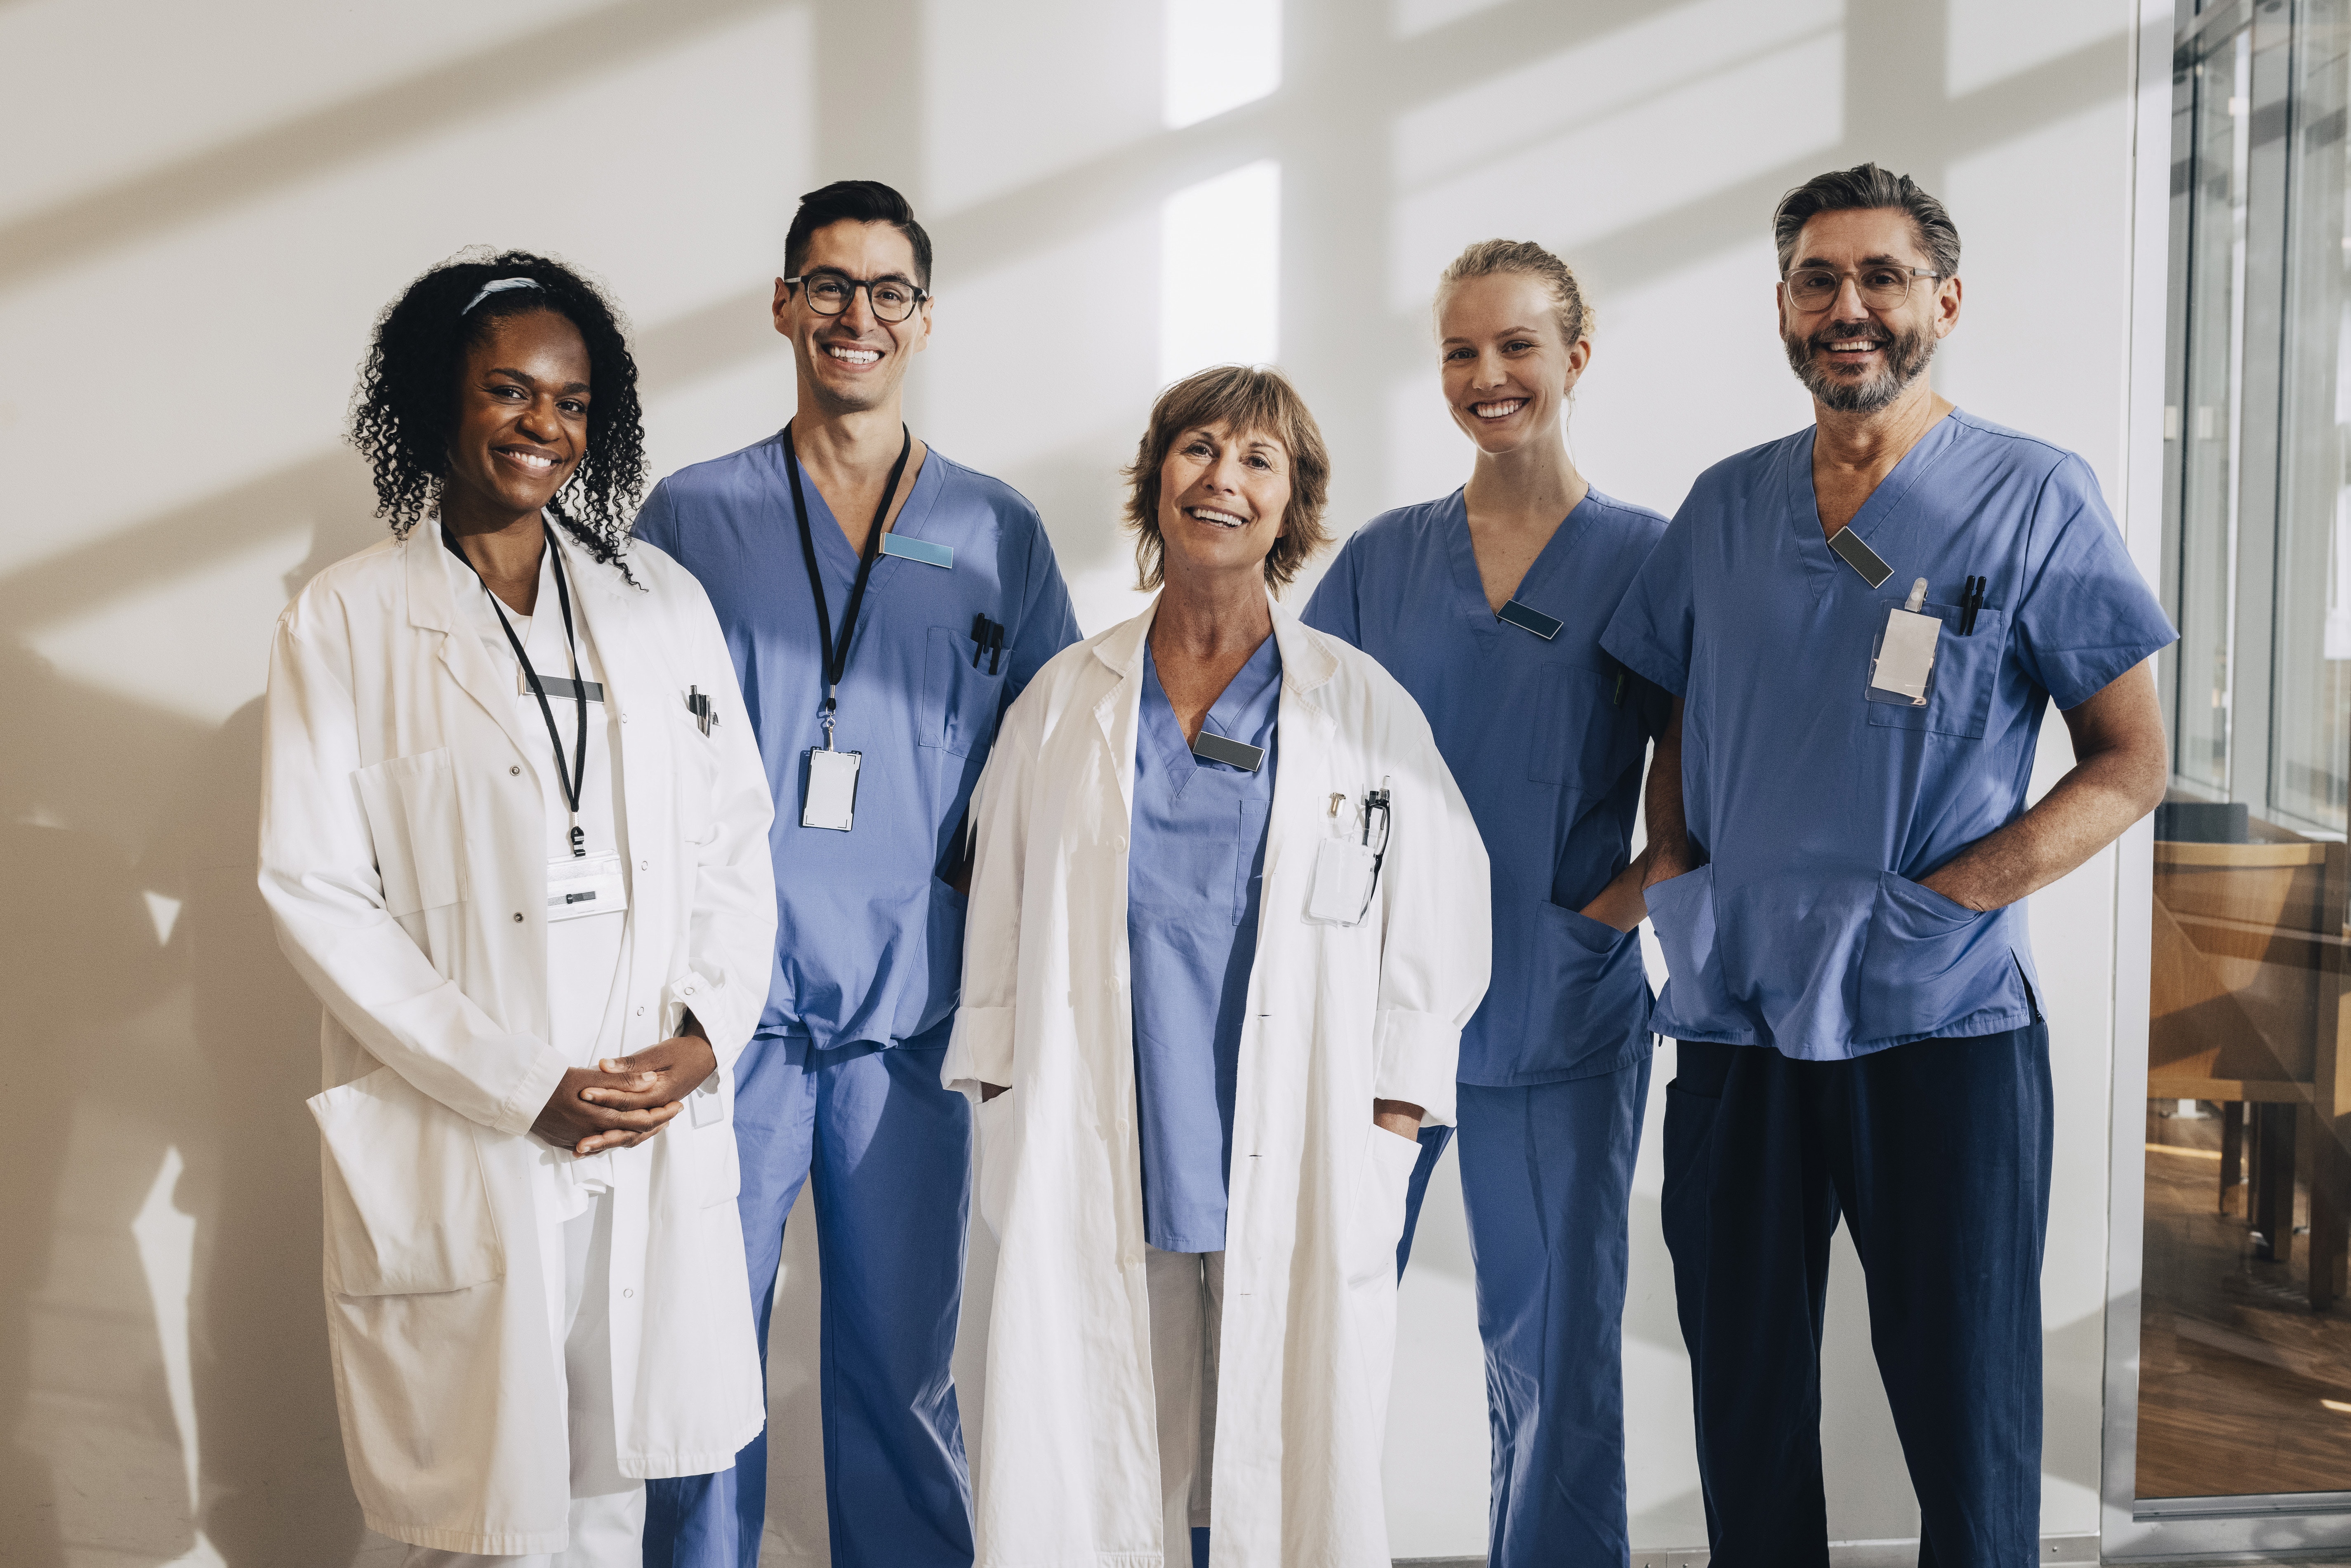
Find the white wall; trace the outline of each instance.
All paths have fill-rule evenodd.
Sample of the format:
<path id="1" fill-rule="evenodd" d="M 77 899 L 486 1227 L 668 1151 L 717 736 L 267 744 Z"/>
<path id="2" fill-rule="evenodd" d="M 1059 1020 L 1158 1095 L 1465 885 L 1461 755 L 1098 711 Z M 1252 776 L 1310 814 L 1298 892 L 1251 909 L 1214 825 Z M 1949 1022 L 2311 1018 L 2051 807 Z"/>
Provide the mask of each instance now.
<path id="1" fill-rule="evenodd" d="M 366 1549 L 340 1465 L 317 1291 L 314 1010 L 278 958 L 251 883 L 259 694 L 268 623 L 291 588 L 375 535 L 368 484 L 337 434 L 371 319 L 416 270 L 469 243 L 547 248 L 599 271 L 635 317 L 657 470 L 756 440 L 785 416 L 789 363 L 762 318 L 793 195 L 833 176 L 874 175 L 908 190 L 939 242 L 937 340 L 915 378 L 918 426 L 950 455 L 1007 476 L 1041 506 L 1091 629 L 1129 606 L 1115 478 L 1154 388 L 1200 355 L 1272 350 L 1301 382 L 1334 448 L 1338 525 L 1458 483 L 1465 455 L 1436 397 L 1423 309 L 1430 276 L 1462 242 L 1501 232 L 1558 246 L 1584 270 L 1598 305 L 1599 349 L 1572 425 L 1576 455 L 1604 490 L 1669 510 L 1700 466 L 1804 418 L 1767 320 L 1771 203 L 1803 176 L 1875 156 L 1948 198 L 1968 243 L 1968 313 L 1938 372 L 1967 407 L 2081 449 L 2112 487 L 2121 455 L 2129 135 L 2124 0 L 1288 0 L 1278 52 L 1190 47 L 1268 27 L 1274 0 L 507 0 L 504 5 L 0 0 L 0 1056 L 15 1101 L 0 1169 L 0 1537 L 11 1563 L 337 1565 Z M 2112 873 L 2105 858 L 2040 899 L 2034 920 L 2057 1045 L 2060 1134 L 2049 1265 L 2049 1531 L 2095 1529 Z M 1466 1245 L 1448 1161 L 1406 1284 L 1389 1472 L 1398 1554 L 1475 1552 L 1484 1535 L 1484 1421 Z M 1636 1191 L 1626 1345 L 1636 1542 L 1702 1543 L 1682 1358 L 1657 1221 L 1656 1136 L 1665 1060 Z M 1857 1269 L 1840 1244 L 1826 1389 L 1834 1534 L 1858 1539 L 1915 1534 L 1915 1513 L 1865 1347 Z M 813 1259 L 801 1226 L 789 1252 L 777 1375 L 777 1556 L 823 1554 L 812 1355 Z M 1241 170 L 1204 230 L 1184 192 Z"/>

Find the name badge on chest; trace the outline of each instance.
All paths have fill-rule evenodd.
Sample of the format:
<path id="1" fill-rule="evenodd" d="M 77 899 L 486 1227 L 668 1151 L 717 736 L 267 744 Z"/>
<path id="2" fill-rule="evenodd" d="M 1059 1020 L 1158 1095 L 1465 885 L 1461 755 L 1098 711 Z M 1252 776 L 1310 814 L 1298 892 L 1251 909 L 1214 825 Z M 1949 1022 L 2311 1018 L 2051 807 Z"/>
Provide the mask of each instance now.
<path id="1" fill-rule="evenodd" d="M 1905 606 L 1888 609 L 1886 622 L 1877 639 L 1868 680 L 1867 699 L 1876 702 L 1924 707 L 1943 625 L 1939 617 L 1920 613 L 1927 585 L 1923 578 L 1916 581 Z"/>
<path id="2" fill-rule="evenodd" d="M 549 923 L 623 911 L 629 906 L 622 860 L 616 853 L 576 858 L 569 856 L 549 861 L 547 917 Z"/>
<path id="3" fill-rule="evenodd" d="M 832 750 L 829 747 L 807 751 L 808 771 L 801 824 L 804 828 L 852 831 L 862 752 Z"/>

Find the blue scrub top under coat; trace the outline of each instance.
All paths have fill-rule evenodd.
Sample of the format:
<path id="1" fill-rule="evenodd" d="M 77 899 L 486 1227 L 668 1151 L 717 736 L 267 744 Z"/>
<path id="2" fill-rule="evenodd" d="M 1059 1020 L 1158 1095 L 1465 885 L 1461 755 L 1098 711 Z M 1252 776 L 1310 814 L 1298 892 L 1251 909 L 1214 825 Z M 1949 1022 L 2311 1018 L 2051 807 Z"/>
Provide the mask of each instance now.
<path id="1" fill-rule="evenodd" d="M 1208 1252 L 1225 1248 L 1228 1179 L 1240 1034 L 1256 948 L 1263 862 L 1274 783 L 1281 664 L 1276 640 L 1269 635 L 1211 706 L 1203 729 L 1264 750 L 1256 772 L 1195 757 L 1187 746 L 1146 644 L 1131 826 L 1128 929 L 1144 1217 L 1148 1244 L 1165 1251 Z"/>
<path id="2" fill-rule="evenodd" d="M 778 909 L 778 959 L 758 1034 L 807 1037 L 821 1049 L 860 1040 L 895 1045 L 936 1029 L 951 1017 L 959 988 L 965 898 L 937 878 L 1004 710 L 1048 659 L 1079 638 L 1071 601 L 1037 511 L 1011 487 L 929 450 L 892 531 L 952 548 L 951 569 L 883 555 L 872 571 L 840 695 L 834 746 L 862 754 L 852 832 L 800 827 L 805 752 L 822 744 L 822 653 L 779 433 L 745 450 L 679 471 L 656 486 L 633 530 L 682 562 L 705 587 L 726 636 L 778 806 L 772 834 Z M 836 636 L 860 561 L 804 466 L 803 491 Z M 1001 658 L 974 657 L 973 622 L 981 613 L 1006 627 Z"/>
<path id="3" fill-rule="evenodd" d="M 1847 526 L 1893 569 L 1876 590 L 1826 548 L 1812 480 L 1813 429 L 1734 456 L 1702 475 L 1606 632 L 1608 652 L 1686 699 L 1683 782 L 1688 832 L 1707 865 L 1648 890 L 1649 908 L 1670 968 L 1656 1026 L 1680 1040 L 1772 1046 L 1794 1060 L 1842 1060 L 1917 1040 L 1988 1035 L 2028 1026 L 2032 963 L 2023 904 L 1980 915 L 1917 884 L 1962 849 L 2022 816 L 2046 702 L 2071 710 L 2175 639 L 2174 629 L 2129 557 L 2086 463 L 2062 449 L 1955 411 L 1926 432 Z M 1918 577 L 1927 579 L 1926 611 L 1944 622 L 1925 706 L 1868 698 L 1874 643 Z M 1959 635 L 1961 589 L 1970 574 L 1991 580 L 1971 635 Z"/>
<path id="4" fill-rule="evenodd" d="M 1650 1051 L 1650 998 L 1637 940 L 1578 913 L 1628 863 L 1647 740 L 1663 727 L 1665 695 L 1603 652 L 1599 640 L 1620 600 L 1667 526 L 1662 516 L 1593 490 L 1567 515 L 1525 574 L 1512 598 L 1562 622 L 1551 641 L 1498 620 L 1487 601 L 1469 534 L 1464 493 L 1382 514 L 1349 539 L 1307 605 L 1302 620 L 1373 654 L 1417 702 L 1477 822 L 1492 863 L 1493 982 L 1461 1038 L 1458 1082 L 1499 1088 L 1614 1071 Z"/>

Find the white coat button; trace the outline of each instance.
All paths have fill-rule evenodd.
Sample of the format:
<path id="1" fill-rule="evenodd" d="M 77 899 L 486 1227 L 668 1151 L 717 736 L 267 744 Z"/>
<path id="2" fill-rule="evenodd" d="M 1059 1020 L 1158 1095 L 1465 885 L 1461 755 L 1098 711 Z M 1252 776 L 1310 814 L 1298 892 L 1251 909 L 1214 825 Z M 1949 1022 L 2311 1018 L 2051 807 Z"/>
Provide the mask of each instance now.
<path id="1" fill-rule="evenodd" d="M 622 1292 L 624 1299 L 632 1299 L 634 1293 L 632 1289 L 624 1288 L 623 1291 Z"/>
<path id="2" fill-rule="evenodd" d="M 636 1015 L 642 1017 L 645 1010 L 642 1006 L 636 1009 Z"/>
<path id="3" fill-rule="evenodd" d="M 525 915 L 521 912 L 515 912 L 512 917 L 514 922 L 518 923 L 522 923 L 525 919 Z"/>
<path id="4" fill-rule="evenodd" d="M 629 716 L 625 711 L 620 715 L 621 722 L 624 724 L 628 722 Z"/>
<path id="5" fill-rule="evenodd" d="M 640 861 L 640 870 L 650 870 L 650 859 L 644 859 Z"/>
<path id="6" fill-rule="evenodd" d="M 516 776 L 519 776 L 521 770 L 518 765 L 512 765 L 509 769 L 510 775 Z"/>
<path id="7" fill-rule="evenodd" d="M 695 988 L 688 986 L 682 988 L 681 995 L 691 997 L 695 994 Z"/>

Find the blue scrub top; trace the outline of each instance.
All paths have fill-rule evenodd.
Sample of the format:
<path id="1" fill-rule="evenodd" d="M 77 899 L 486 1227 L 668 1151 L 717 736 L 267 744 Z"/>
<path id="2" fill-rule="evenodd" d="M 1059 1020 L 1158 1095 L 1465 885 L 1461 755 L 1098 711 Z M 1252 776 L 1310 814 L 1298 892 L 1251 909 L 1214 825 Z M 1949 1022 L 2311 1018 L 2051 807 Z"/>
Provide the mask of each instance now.
<path id="1" fill-rule="evenodd" d="M 1203 728 L 1265 750 L 1256 773 L 1195 757 L 1186 744 L 1147 648 L 1136 748 L 1130 860 L 1128 929 L 1144 1217 L 1148 1245 L 1169 1252 L 1213 1252 L 1225 1248 L 1228 1178 L 1240 1033 L 1256 946 L 1261 880 L 1275 772 L 1280 664 L 1276 640 L 1269 635 L 1211 706 Z"/>
<path id="2" fill-rule="evenodd" d="M 1495 618 L 1479 579 L 1462 494 L 1382 514 L 1348 540 L 1313 595 L 1301 619 L 1371 653 L 1416 700 L 1478 825 L 1492 866 L 1493 968 L 1490 988 L 1462 1035 L 1458 1081 L 1494 1088 L 1554 1082 L 1617 1071 L 1649 1051 L 1651 999 L 1637 940 L 1579 913 L 1629 862 L 1646 745 L 1667 712 L 1664 694 L 1602 652 L 1600 637 L 1628 586 L 1667 527 L 1663 517 L 1593 490 L 1571 511 L 1527 571 L 1513 599 L 1563 623 L 1551 641 Z"/>
<path id="3" fill-rule="evenodd" d="M 835 747 L 862 754 L 852 832 L 800 827 L 805 752 L 822 744 L 822 654 L 779 433 L 751 447 L 673 474 L 653 489 L 633 530 L 683 563 L 707 591 L 729 648 L 778 807 L 771 835 L 778 913 L 778 956 L 759 1035 L 807 1037 L 819 1050 L 860 1041 L 895 1045 L 938 1030 L 950 1019 L 958 994 L 966 900 L 938 878 L 1003 711 L 1044 663 L 1079 636 L 1070 601 L 1038 512 L 1012 488 L 930 450 L 892 531 L 953 548 L 951 569 L 883 555 L 873 566 L 839 698 Z M 860 561 L 804 468 L 803 490 L 836 635 Z M 970 633 L 980 613 L 1006 627 L 1000 659 L 977 652 Z"/>
<path id="4" fill-rule="evenodd" d="M 1893 569 L 1876 590 L 1826 548 L 1812 482 L 1813 429 L 1734 456 L 1702 475 L 1603 638 L 1611 653 L 1686 699 L 1683 782 L 1688 830 L 1706 866 L 1648 890 L 1649 909 L 1670 969 L 1656 1027 L 1680 1040 L 1772 1046 L 1794 1060 L 1842 1060 L 1920 1039 L 1983 1036 L 2027 1025 L 2032 964 L 2023 904 L 1980 915 L 1919 885 L 1918 880 L 2022 813 L 2045 703 L 2074 709 L 2173 640 L 2176 633 L 2129 557 L 2086 463 L 2062 449 L 1956 411 L 1928 429 L 1847 526 Z M 1923 576 L 1927 612 L 1944 622 L 1925 706 L 1871 698 L 1872 653 L 1888 618 Z M 1972 635 L 1959 635 L 1961 587 L 1970 574 L 1991 580 Z"/>

